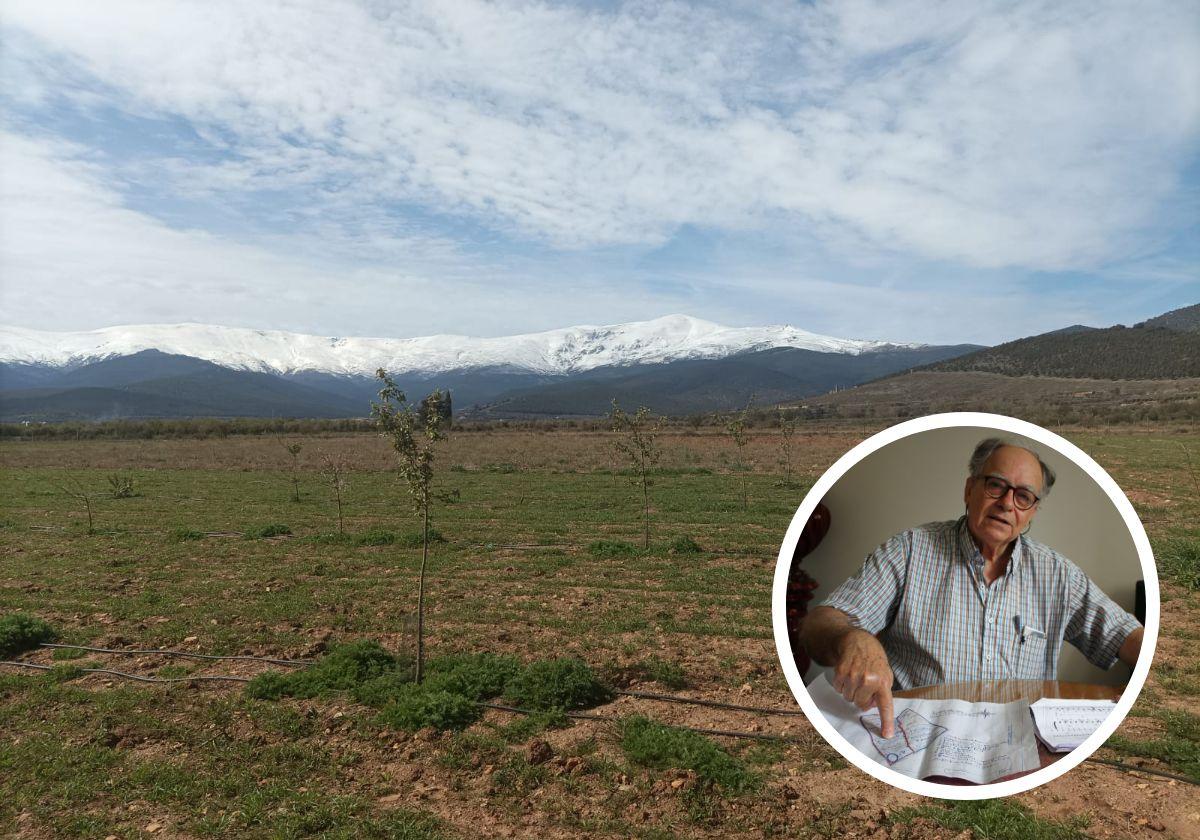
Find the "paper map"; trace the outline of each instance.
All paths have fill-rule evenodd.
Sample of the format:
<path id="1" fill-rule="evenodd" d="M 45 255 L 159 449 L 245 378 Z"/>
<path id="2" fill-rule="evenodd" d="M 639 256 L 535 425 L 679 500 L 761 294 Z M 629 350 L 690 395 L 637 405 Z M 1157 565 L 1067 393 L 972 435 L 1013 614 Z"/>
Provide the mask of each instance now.
<path id="1" fill-rule="evenodd" d="M 977 703 L 955 700 L 915 700 L 896 698 L 894 702 L 896 721 L 895 735 L 887 740 L 882 736 L 879 713 L 874 709 L 865 713 L 843 698 L 832 686 L 824 674 L 808 686 L 808 692 L 825 717 L 848 742 L 869 758 L 900 773 L 919 779 L 935 776 L 955 777 L 978 783 L 989 783 L 1007 775 L 1037 769 L 1040 765 L 1033 726 L 1027 701 L 1018 701 L 1004 704 Z"/>

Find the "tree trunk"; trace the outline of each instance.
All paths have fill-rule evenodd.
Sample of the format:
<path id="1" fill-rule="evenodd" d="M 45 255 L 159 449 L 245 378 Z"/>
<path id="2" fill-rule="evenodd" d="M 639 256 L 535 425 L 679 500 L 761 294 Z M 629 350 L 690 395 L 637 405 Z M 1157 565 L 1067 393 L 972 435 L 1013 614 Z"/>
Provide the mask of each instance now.
<path id="1" fill-rule="evenodd" d="M 429 500 L 426 496 L 423 505 L 423 549 L 419 577 L 418 600 L 417 635 L 416 684 L 421 684 L 423 677 L 423 661 L 424 657 L 423 638 L 423 615 L 425 578 L 429 549 Z"/>
<path id="2" fill-rule="evenodd" d="M 644 548 L 648 551 L 650 547 L 649 508 L 647 476 L 643 467 L 642 479 L 643 501 L 644 541 Z"/>

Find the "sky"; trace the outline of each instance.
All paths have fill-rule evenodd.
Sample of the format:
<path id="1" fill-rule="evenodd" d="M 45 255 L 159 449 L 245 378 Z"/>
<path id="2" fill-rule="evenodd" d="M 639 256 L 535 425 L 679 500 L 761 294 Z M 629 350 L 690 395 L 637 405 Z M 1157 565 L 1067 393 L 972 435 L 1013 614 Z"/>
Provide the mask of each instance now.
<path id="1" fill-rule="evenodd" d="M 83 330 L 123 324 L 194 322 L 343 336 L 508 335 L 582 324 L 623 323 L 682 313 L 732 326 L 784 324 L 834 336 L 899 341 L 995 343 L 1073 324 L 1129 324 L 1200 300 L 1200 6 L 1198 2 L 897 2 L 555 3 L 461 0 L 434 2 L 30 2 L 7 0 L 0 15 L 0 322 L 39 329 Z"/>

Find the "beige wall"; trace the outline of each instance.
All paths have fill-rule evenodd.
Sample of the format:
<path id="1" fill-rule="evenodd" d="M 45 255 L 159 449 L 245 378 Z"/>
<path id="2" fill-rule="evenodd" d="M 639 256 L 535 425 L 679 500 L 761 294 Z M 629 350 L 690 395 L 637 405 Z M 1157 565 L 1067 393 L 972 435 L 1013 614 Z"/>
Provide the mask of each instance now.
<path id="1" fill-rule="evenodd" d="M 1114 505 L 1085 472 L 1064 456 L 1044 446 L 1012 435 L 983 428 L 960 427 L 927 431 L 910 436 L 882 448 L 851 468 L 825 496 L 824 502 L 831 512 L 831 529 L 820 546 L 802 561 L 803 568 L 820 583 L 814 605 L 858 569 L 868 553 L 894 534 L 925 522 L 955 519 L 963 513 L 963 492 L 968 460 L 975 445 L 984 437 L 999 436 L 1030 445 L 1055 471 L 1058 479 L 1049 497 L 1041 505 L 1028 536 L 1062 553 L 1083 569 L 1102 590 L 1132 614 L 1135 601 L 1135 583 L 1142 575 L 1133 541 Z M 1128 680 L 1130 670 L 1119 662 L 1107 673 L 1092 665 L 1072 645 L 1065 643 L 1059 667 L 1059 679 L 1118 685 Z M 816 665 L 807 674 L 809 680 L 821 671 Z"/>

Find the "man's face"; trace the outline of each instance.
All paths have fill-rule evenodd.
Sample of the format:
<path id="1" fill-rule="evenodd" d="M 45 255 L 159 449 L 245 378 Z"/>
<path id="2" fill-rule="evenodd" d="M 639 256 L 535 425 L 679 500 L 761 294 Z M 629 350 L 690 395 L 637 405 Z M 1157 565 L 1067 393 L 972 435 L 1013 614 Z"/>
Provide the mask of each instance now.
<path id="1" fill-rule="evenodd" d="M 1010 446 L 1003 446 L 994 451 L 984 465 L 981 478 L 967 478 L 964 494 L 969 529 L 982 546 L 1000 547 L 1016 539 L 1032 520 L 1039 506 L 1035 503 L 1029 510 L 1021 510 L 1016 506 L 1012 489 L 999 498 L 991 498 L 985 491 L 985 478 L 990 476 L 1002 479 L 1014 487 L 1028 489 L 1038 496 L 1042 495 L 1042 472 L 1036 457 L 1026 450 Z"/>

